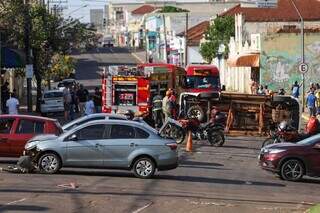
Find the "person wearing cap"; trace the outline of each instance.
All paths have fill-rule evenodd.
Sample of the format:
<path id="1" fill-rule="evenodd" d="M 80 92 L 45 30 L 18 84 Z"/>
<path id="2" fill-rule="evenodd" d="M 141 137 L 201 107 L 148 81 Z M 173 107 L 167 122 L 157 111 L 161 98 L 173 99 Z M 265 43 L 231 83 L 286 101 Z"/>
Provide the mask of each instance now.
<path id="1" fill-rule="evenodd" d="M 165 119 L 166 120 L 172 116 L 171 114 L 171 110 L 170 101 L 171 92 L 169 90 L 167 92 L 166 90 L 166 95 L 163 99 L 162 102 L 162 109 Z"/>

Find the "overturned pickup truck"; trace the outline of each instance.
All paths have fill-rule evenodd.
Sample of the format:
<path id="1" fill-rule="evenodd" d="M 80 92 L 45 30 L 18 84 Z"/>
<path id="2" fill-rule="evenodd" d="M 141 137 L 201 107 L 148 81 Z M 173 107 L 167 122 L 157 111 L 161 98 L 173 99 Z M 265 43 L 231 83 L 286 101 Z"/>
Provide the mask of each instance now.
<path id="1" fill-rule="evenodd" d="M 180 115 L 185 118 L 197 118 L 202 122 L 209 121 L 211 108 L 214 106 L 218 107 L 220 111 L 226 113 L 227 117 L 225 133 L 232 136 L 252 135 L 259 136 L 267 135 L 279 122 L 286 120 L 290 120 L 295 128 L 299 128 L 300 116 L 300 106 L 298 100 L 290 96 L 282 96 L 278 95 L 268 96 L 255 95 L 223 92 L 219 93 L 215 92 L 211 94 L 205 93 L 182 93 L 180 96 Z"/>

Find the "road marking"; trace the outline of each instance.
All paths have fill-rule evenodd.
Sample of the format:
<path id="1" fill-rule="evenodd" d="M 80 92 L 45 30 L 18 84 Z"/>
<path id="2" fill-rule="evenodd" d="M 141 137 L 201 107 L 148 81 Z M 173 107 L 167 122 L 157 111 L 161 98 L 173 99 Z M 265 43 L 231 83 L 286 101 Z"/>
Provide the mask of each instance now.
<path id="1" fill-rule="evenodd" d="M 130 54 L 135 58 L 141 63 L 145 63 L 145 61 L 138 57 L 137 54 L 133 53 Z"/>
<path id="2" fill-rule="evenodd" d="M 24 198 L 19 200 L 14 201 L 4 204 L 3 208 L 5 206 L 14 204 L 25 201 L 26 200 L 28 199 Z M 0 206 L 0 208 L 1 208 L 1 207 Z"/>
<path id="3" fill-rule="evenodd" d="M 142 211 L 147 208 L 153 204 L 151 201 L 150 203 L 149 203 L 142 207 L 132 212 L 133 213 L 138 213 Z"/>

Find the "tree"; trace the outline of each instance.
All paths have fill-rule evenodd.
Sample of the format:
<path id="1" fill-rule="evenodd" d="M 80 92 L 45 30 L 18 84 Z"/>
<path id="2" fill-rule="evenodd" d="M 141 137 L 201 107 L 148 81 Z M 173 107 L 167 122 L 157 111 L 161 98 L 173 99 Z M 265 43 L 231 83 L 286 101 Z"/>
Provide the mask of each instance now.
<path id="1" fill-rule="evenodd" d="M 162 13 L 176 13 L 185 12 L 189 12 L 189 11 L 185 9 L 179 8 L 172 6 L 164 6 L 164 8 L 163 6 L 159 12 Z"/>
<path id="2" fill-rule="evenodd" d="M 75 68 L 75 60 L 71 57 L 67 55 L 57 54 L 52 57 L 52 63 L 51 67 L 46 73 L 48 79 L 56 78 L 61 79 L 63 79 L 70 76 L 73 72 Z"/>
<path id="3" fill-rule="evenodd" d="M 51 62 L 52 57 L 56 54 L 61 53 L 64 57 L 73 45 L 78 45 L 83 44 L 84 46 L 94 40 L 95 32 L 86 25 L 81 23 L 77 20 L 67 19 L 52 14 L 42 5 L 30 0 L 31 4 L 29 13 L 32 27 L 30 34 L 30 40 L 33 58 L 34 72 L 37 83 L 37 112 L 40 108 L 40 102 L 42 87 L 42 81 L 52 77 L 51 69 L 48 66 Z M 5 37 L 6 45 L 22 49 L 24 48 L 24 37 L 25 9 L 23 0 L 0 0 L 0 26 Z M 57 75 L 61 76 L 61 72 Z"/>
<path id="4" fill-rule="evenodd" d="M 210 25 L 205 34 L 205 40 L 207 41 L 200 45 L 200 53 L 204 59 L 210 63 L 213 59 L 217 57 L 219 53 L 218 51 L 221 44 L 225 45 L 225 50 L 222 54 L 222 56 L 226 57 L 228 55 L 229 51 L 228 45 L 231 37 L 235 35 L 235 22 L 234 17 L 230 16 L 226 16 L 222 17 L 217 17 L 211 25 Z"/>

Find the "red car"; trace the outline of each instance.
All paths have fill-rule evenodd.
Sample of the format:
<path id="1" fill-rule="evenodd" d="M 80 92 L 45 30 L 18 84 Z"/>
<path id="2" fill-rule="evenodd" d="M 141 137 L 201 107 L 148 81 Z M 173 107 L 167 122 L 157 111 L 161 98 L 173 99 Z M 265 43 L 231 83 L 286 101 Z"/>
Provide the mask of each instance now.
<path id="1" fill-rule="evenodd" d="M 269 145 L 261 149 L 259 157 L 260 162 L 260 166 L 264 169 L 278 174 L 282 179 L 292 181 L 297 181 L 301 179 L 305 175 L 316 177 L 320 177 L 320 134 L 313 136 L 296 143 L 281 143 Z"/>
<path id="2" fill-rule="evenodd" d="M 59 123 L 57 120 L 43 117 L 30 116 L 26 115 L 0 115 L 0 157 L 18 157 L 22 155 L 26 142 L 30 139 L 36 135 L 43 134 L 53 134 L 58 135 L 63 132 Z"/>

